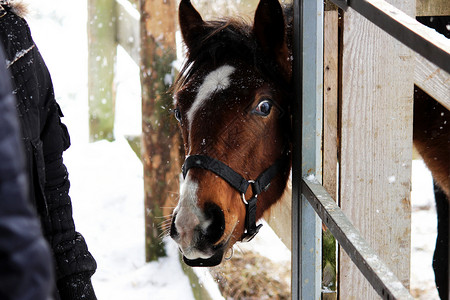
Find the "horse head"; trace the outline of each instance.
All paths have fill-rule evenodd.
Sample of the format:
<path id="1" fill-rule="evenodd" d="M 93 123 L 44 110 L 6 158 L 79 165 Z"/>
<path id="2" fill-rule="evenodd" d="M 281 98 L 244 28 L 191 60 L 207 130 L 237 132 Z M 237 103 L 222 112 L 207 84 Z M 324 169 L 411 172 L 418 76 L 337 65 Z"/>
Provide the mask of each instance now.
<path id="1" fill-rule="evenodd" d="M 277 0 L 261 0 L 256 10 L 253 24 L 231 19 L 204 21 L 189 1 L 182 0 L 179 7 L 179 21 L 183 39 L 187 50 L 187 58 L 175 85 L 174 100 L 174 113 L 182 133 L 186 158 L 183 168 L 184 181 L 181 186 L 179 202 L 173 213 L 170 235 L 177 243 L 187 264 L 193 266 L 211 266 L 219 264 L 228 250 L 238 241 L 249 241 L 260 228 L 255 223 L 283 194 L 289 174 L 291 161 L 290 126 L 289 108 L 290 104 L 291 59 L 287 43 L 285 23 L 282 7 Z"/>

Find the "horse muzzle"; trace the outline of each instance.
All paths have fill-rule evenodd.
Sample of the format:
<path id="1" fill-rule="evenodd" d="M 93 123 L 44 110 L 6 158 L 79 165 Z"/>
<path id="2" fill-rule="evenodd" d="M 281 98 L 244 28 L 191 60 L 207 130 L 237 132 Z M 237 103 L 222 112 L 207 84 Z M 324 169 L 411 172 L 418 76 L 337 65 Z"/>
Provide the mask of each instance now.
<path id="1" fill-rule="evenodd" d="M 225 249 L 228 243 L 220 241 L 224 234 L 225 224 L 224 215 L 220 207 L 213 203 L 207 203 L 199 216 L 194 213 L 200 211 L 183 208 L 178 209 L 176 213 L 174 213 L 170 231 L 170 235 L 174 241 L 178 244 L 180 251 L 183 255 L 184 262 L 191 266 L 213 266 L 219 264 L 222 260 Z"/>

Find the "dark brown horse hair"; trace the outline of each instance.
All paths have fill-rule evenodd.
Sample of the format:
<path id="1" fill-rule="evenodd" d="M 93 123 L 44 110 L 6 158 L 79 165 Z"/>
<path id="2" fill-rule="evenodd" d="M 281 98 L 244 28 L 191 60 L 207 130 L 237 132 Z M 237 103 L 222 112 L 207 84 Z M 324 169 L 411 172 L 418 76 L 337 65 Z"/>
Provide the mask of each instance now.
<path id="1" fill-rule="evenodd" d="M 205 64 L 210 64 L 206 67 L 212 68 L 217 67 L 236 58 L 247 62 L 257 69 L 262 75 L 282 87 L 286 92 L 291 90 L 290 83 L 281 76 L 276 75 L 282 73 L 282 71 L 275 58 L 269 57 L 265 54 L 254 38 L 251 25 L 241 19 L 235 18 L 224 19 L 205 22 L 203 29 L 206 32 L 198 37 L 198 41 L 191 44 L 198 46 L 190 48 L 188 53 L 187 58 L 175 81 L 174 87 L 174 91 L 178 90 L 195 74 L 200 70 L 203 69 Z"/>

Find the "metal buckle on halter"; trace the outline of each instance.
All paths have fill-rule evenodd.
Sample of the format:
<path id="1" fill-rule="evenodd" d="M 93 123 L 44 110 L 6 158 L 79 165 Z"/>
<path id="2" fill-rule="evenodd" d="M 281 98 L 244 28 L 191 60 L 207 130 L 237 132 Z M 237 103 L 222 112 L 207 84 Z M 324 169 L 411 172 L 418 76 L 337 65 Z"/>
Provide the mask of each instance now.
<path id="1" fill-rule="evenodd" d="M 242 200 L 245 205 L 248 205 L 248 203 L 245 197 L 245 193 L 242 193 L 241 196 Z M 248 180 L 249 186 L 252 186 L 252 184 L 256 183 L 255 182 L 254 180 Z M 258 196 L 257 194 L 252 196 L 255 198 L 259 197 Z M 253 191 L 253 186 L 252 188 Z"/>
<path id="2" fill-rule="evenodd" d="M 253 226 L 247 223 L 249 216 L 250 212 L 249 211 L 249 203 L 246 199 L 245 197 L 245 193 L 242 193 L 242 200 L 244 203 L 246 207 L 246 218 L 245 231 L 243 235 L 242 242 L 250 242 L 256 235 L 259 231 L 262 226 L 262 224 L 256 225 L 256 203 L 258 195 L 258 194 L 255 193 L 255 189 L 252 185 L 256 182 L 254 180 L 250 180 L 248 181 L 252 188 L 253 196 L 248 200 L 252 202 L 253 212 L 252 222 Z"/>

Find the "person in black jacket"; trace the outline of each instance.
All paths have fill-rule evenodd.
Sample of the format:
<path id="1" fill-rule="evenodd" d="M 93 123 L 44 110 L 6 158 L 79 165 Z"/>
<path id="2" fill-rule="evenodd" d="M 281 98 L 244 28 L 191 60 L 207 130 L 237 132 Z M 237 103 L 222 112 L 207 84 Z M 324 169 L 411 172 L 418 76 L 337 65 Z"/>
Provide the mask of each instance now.
<path id="1" fill-rule="evenodd" d="M 11 75 L 13 86 L 13 93 L 16 97 L 18 103 L 17 107 L 21 128 L 22 140 L 26 156 L 26 165 L 29 184 L 29 197 L 40 218 L 44 235 L 52 250 L 55 267 L 56 286 L 55 299 L 69 300 L 74 299 L 96 299 L 90 278 L 96 270 L 96 263 L 88 248 L 82 235 L 75 231 L 75 227 L 72 215 L 72 207 L 69 191 L 70 184 L 68 178 L 68 173 L 64 164 L 62 154 L 70 145 L 70 138 L 66 127 L 61 121 L 62 113 L 55 99 L 51 78 L 47 68 L 33 40 L 27 22 L 17 14 L 20 7 L 13 1 L 0 0 L 0 41 L 4 46 L 7 67 Z M 68 80 L 70 80 L 70 70 L 68 70 Z"/>
<path id="2" fill-rule="evenodd" d="M 20 138 L 19 125 L 17 117 L 16 102 L 11 92 L 10 77 L 6 70 L 4 54 L 0 44 L 0 300 L 45 300 L 50 299 L 53 278 L 51 254 L 48 246 L 42 234 L 39 221 L 28 202 L 27 195 L 27 178 L 25 172 L 24 155 Z"/>

